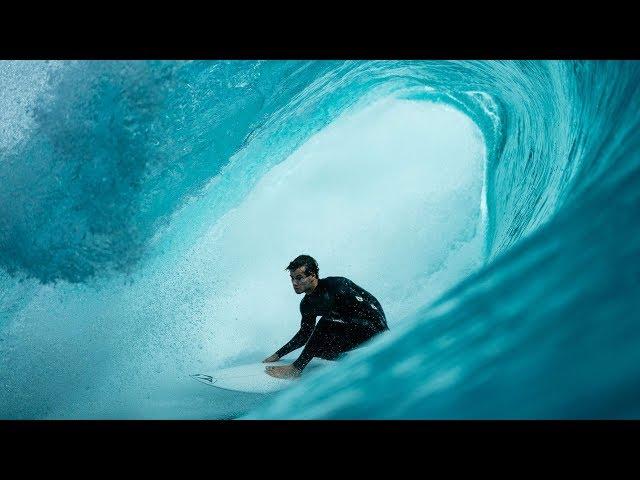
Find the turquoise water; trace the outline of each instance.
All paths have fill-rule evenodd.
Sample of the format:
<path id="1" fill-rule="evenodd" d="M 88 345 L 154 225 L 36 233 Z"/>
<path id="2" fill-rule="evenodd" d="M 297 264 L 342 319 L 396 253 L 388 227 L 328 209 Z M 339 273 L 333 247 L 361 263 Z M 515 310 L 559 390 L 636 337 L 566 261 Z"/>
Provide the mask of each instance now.
<path id="1" fill-rule="evenodd" d="M 2 373 L 1 418 L 220 418 L 245 414 L 249 418 L 637 418 L 639 413 L 640 159 L 640 63 L 611 61 L 283 61 L 229 62 L 0 62 L 0 366 Z M 284 267 L 300 252 L 317 257 L 321 275 L 346 275 L 375 294 L 385 308 L 392 330 L 331 372 L 310 375 L 276 398 L 215 395 L 187 377 L 189 373 L 262 358 L 283 344 L 297 328 L 299 299 L 291 290 Z"/>

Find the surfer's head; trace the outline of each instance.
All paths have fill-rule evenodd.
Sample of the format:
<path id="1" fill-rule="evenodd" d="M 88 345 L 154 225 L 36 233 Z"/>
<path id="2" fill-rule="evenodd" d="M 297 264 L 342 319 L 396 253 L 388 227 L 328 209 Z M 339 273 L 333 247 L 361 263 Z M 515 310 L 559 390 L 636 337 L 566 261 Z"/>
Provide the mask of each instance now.
<path id="1" fill-rule="evenodd" d="M 308 293 L 314 290 L 318 283 L 318 277 L 319 271 L 317 261 L 310 256 L 306 255 L 300 255 L 293 260 L 285 269 L 290 271 L 290 275 L 294 291 L 299 294 L 302 293 Z"/>

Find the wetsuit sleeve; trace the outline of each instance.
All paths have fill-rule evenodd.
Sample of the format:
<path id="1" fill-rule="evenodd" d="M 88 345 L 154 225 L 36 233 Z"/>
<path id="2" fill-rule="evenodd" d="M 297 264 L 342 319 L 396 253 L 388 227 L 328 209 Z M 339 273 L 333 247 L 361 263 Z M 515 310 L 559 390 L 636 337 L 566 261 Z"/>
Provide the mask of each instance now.
<path id="1" fill-rule="evenodd" d="M 310 337 L 314 329 L 316 321 L 316 315 L 303 315 L 301 321 L 301 327 L 291 340 L 275 353 L 280 357 L 282 357 L 306 344 Z"/>

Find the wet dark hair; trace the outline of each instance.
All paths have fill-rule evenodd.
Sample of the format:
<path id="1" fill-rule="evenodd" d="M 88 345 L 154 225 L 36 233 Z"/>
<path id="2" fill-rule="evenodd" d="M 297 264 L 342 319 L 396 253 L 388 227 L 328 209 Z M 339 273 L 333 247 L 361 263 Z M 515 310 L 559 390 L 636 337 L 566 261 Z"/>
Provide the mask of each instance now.
<path id="1" fill-rule="evenodd" d="M 319 270 L 318 265 L 315 259 L 308 255 L 301 255 L 292 260 L 285 270 L 293 271 L 303 266 L 305 267 L 305 272 L 308 274 L 306 275 L 313 274 L 318 278 Z"/>

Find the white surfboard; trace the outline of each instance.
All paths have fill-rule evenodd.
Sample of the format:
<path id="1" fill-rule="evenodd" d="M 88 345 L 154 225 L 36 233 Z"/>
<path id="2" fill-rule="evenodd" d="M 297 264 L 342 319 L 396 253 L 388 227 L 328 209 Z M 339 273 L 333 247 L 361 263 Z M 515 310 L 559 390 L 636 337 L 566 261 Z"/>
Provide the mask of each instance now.
<path id="1" fill-rule="evenodd" d="M 265 363 L 256 363 L 221 369 L 205 374 L 201 373 L 189 375 L 194 379 L 208 385 L 218 388 L 240 392 L 255 393 L 270 393 L 279 391 L 291 386 L 301 378 L 287 379 L 281 379 L 273 377 L 266 373 L 265 369 L 267 366 L 286 365 L 292 364 L 293 360 L 281 360 L 277 362 Z M 310 374 L 309 372 L 335 364 L 335 362 L 314 357 L 304 370 L 302 376 Z"/>

